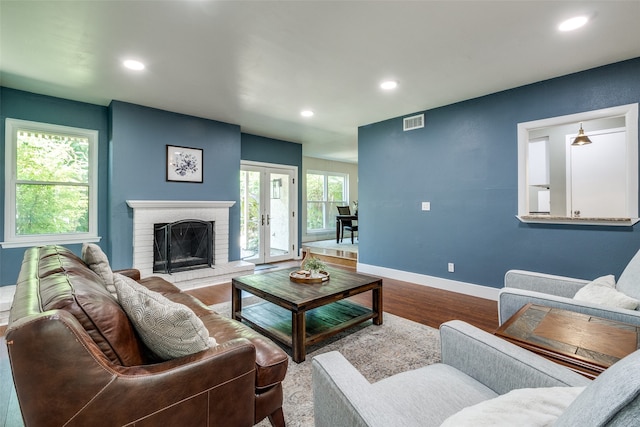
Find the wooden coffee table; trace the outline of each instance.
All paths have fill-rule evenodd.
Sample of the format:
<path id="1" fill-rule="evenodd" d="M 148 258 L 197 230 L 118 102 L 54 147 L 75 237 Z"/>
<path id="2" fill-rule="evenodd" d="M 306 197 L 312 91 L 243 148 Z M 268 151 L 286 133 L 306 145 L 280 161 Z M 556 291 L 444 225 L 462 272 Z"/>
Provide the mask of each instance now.
<path id="1" fill-rule="evenodd" d="M 638 339 L 640 327 L 624 323 L 564 310 L 531 304 L 527 304 L 503 324 L 495 333 L 497 335 L 524 348 L 565 366 L 587 377 L 594 378 L 617 361 L 638 349 L 639 345 Z"/>
<path id="2" fill-rule="evenodd" d="M 322 283 L 309 284 L 292 282 L 289 277 L 289 273 L 297 269 L 289 269 L 237 277 L 232 279 L 232 312 L 233 318 L 244 322 L 263 334 L 292 349 L 292 360 L 298 363 L 305 360 L 307 346 L 320 342 L 346 329 L 371 319 L 375 325 L 381 325 L 383 321 L 382 279 L 341 270 L 329 269 L 330 279 Z M 368 291 L 372 292 L 372 307 L 369 308 L 345 299 L 350 297 Z M 242 306 L 242 290 L 254 295 L 266 301 L 244 307 Z"/>

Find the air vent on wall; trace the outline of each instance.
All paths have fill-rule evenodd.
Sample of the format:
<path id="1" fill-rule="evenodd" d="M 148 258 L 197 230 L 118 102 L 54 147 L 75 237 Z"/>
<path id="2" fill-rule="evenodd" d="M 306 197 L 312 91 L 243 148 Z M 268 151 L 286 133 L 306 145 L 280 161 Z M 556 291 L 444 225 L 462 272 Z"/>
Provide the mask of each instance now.
<path id="1" fill-rule="evenodd" d="M 421 115 L 410 116 L 412 117 L 407 117 L 403 119 L 403 131 L 414 130 L 414 129 L 423 128 L 424 126 L 424 114 L 419 114 Z"/>

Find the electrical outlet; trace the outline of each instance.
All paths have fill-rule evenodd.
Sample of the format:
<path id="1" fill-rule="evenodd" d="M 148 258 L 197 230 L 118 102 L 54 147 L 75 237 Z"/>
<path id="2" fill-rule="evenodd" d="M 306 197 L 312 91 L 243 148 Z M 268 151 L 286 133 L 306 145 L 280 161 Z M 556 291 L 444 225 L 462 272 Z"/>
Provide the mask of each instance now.
<path id="1" fill-rule="evenodd" d="M 448 263 L 448 272 L 454 272 L 454 263 L 450 263 L 452 262 Z"/>
<path id="2" fill-rule="evenodd" d="M 430 202 L 422 202 L 422 211 L 430 211 Z"/>

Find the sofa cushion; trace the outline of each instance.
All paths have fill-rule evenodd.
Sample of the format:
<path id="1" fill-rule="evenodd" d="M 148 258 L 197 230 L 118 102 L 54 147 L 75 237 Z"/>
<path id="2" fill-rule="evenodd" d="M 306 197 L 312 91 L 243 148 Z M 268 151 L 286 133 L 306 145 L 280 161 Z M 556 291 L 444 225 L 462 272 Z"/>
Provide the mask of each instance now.
<path id="1" fill-rule="evenodd" d="M 598 278 L 581 288 L 574 296 L 574 300 L 599 304 L 607 306 L 635 310 L 638 306 L 639 301 L 624 294 L 615 289 L 615 280 L 613 275 L 609 275 Z"/>
<path id="2" fill-rule="evenodd" d="M 125 366 L 139 365 L 143 363 L 143 349 L 127 316 L 118 303 L 105 288 L 97 275 L 83 263 L 81 259 L 67 249 L 59 246 L 50 246 L 31 250 L 44 252 L 39 256 L 35 255 L 39 265 L 38 270 L 30 273 L 41 277 L 31 279 L 38 280 L 38 296 L 43 311 L 60 309 L 70 311 L 109 360 L 113 363 Z"/>
<path id="3" fill-rule="evenodd" d="M 119 274 L 114 274 L 114 282 L 119 299 L 123 307 L 146 346 L 164 360 L 181 357 L 203 351 L 217 344 L 214 338 L 209 337 L 209 333 L 201 320 L 196 316 L 192 310 L 182 304 L 175 303 L 158 293 L 150 290 L 131 279 Z"/>
<path id="4" fill-rule="evenodd" d="M 26 250 L 29 252 L 33 251 L 35 259 L 33 264 L 29 263 L 30 268 L 36 267 L 36 269 L 26 271 L 26 275 L 32 277 L 37 277 L 41 279 L 53 274 L 59 273 L 69 269 L 80 267 L 89 270 L 83 260 L 77 256 L 67 248 L 60 246 L 42 246 L 33 248 Z"/>
<path id="5" fill-rule="evenodd" d="M 396 425 L 400 426 L 419 425 L 430 426 L 439 425 L 448 417 L 469 406 L 497 397 L 498 394 L 485 385 L 468 375 L 449 365 L 442 363 L 437 363 L 420 368 L 399 373 L 383 379 L 372 384 L 372 396 L 390 405 L 397 419 Z"/>
<path id="6" fill-rule="evenodd" d="M 117 299 L 114 283 L 113 273 L 110 266 L 108 258 L 106 255 L 98 245 L 91 243 L 84 243 L 82 249 L 82 259 L 89 267 L 92 270 L 99 275 L 108 291 Z"/>
<path id="7" fill-rule="evenodd" d="M 640 300 L 640 251 L 638 251 L 628 264 L 618 279 L 616 286 L 618 290 L 626 295 L 638 300 Z"/>
<path id="8" fill-rule="evenodd" d="M 543 387 L 536 388 L 516 389 L 498 397 L 468 407 L 447 418 L 440 427 L 488 426 L 516 426 L 520 425 L 533 426 L 551 426 L 555 421 L 586 387 Z"/>
<path id="9" fill-rule="evenodd" d="M 617 362 L 597 377 L 574 401 L 561 415 L 554 426 L 562 427 L 615 425 L 616 426 L 633 426 L 638 425 L 638 413 L 640 413 L 640 349 Z"/>

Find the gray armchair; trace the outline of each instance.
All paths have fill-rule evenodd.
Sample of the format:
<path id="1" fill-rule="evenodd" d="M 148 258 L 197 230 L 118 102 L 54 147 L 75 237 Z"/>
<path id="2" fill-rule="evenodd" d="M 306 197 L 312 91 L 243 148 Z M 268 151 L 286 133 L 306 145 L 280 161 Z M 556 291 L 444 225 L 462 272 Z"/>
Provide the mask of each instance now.
<path id="1" fill-rule="evenodd" d="M 587 379 L 563 367 L 461 321 L 451 321 L 440 326 L 442 362 L 392 376 L 371 385 L 339 352 L 329 352 L 315 357 L 312 361 L 315 427 L 404 426 L 439 426 L 450 416 L 470 406 L 481 402 L 498 403 L 489 401 L 516 389 L 547 387 L 584 387 L 584 389 L 567 389 L 579 394 L 559 414 L 555 426 L 600 425 L 628 426 L 638 425 L 640 410 L 640 351 L 635 352 L 618 362 L 593 381 Z M 475 418 L 470 425 L 480 425 Z M 508 406 L 505 413 L 514 412 Z"/>
<path id="2" fill-rule="evenodd" d="M 510 270 L 505 275 L 505 287 L 500 290 L 498 302 L 499 314 L 499 323 L 502 324 L 526 304 L 530 303 L 577 312 L 585 314 L 636 325 L 640 325 L 640 311 L 606 306 L 572 299 L 576 293 L 590 281 L 586 280 L 519 270 Z M 628 264 L 616 283 L 616 289 L 630 297 L 640 300 L 640 250 Z"/>

